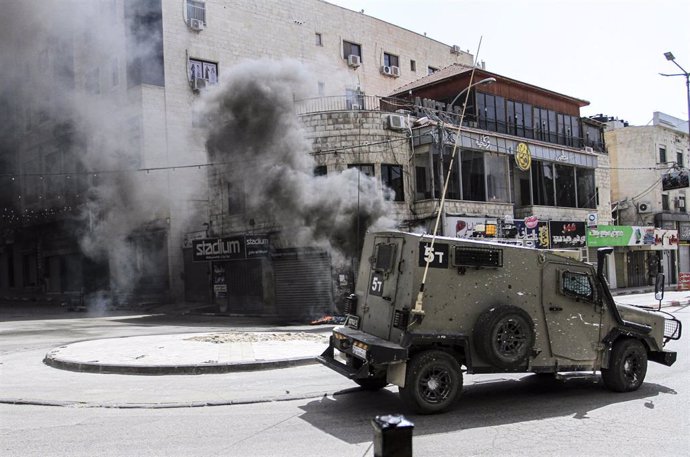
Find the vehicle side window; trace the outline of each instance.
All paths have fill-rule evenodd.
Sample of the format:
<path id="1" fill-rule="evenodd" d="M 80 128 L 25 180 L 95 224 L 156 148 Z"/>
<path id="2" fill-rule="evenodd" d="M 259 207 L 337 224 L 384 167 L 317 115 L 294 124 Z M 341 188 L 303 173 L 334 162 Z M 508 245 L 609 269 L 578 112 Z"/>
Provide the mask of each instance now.
<path id="1" fill-rule="evenodd" d="M 562 294 L 573 297 L 593 301 L 594 299 L 594 290 L 590 279 L 587 274 L 579 273 L 568 271 L 563 271 L 561 275 L 561 284 L 560 290 Z"/>
<path id="2" fill-rule="evenodd" d="M 395 260 L 396 248 L 396 244 L 389 244 L 381 243 L 376 245 L 374 266 L 374 270 L 386 273 L 388 273 L 393 270 L 393 265 Z"/>

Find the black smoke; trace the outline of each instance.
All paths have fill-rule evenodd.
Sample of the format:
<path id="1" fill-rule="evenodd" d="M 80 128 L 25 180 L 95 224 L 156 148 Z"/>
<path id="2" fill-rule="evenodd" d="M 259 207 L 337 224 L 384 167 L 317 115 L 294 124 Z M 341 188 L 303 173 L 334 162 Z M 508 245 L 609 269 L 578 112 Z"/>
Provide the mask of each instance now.
<path id="1" fill-rule="evenodd" d="M 364 231 L 373 226 L 391 226 L 390 205 L 383 197 L 378 182 L 353 168 L 323 176 L 313 176 L 315 163 L 311 153 L 311 145 L 294 110 L 293 101 L 307 93 L 310 81 L 303 66 L 296 61 L 248 61 L 233 67 L 224 77 L 219 88 L 209 96 L 207 108 L 210 124 L 206 145 L 211 163 L 224 163 L 222 180 L 237 188 L 243 189 L 247 212 L 276 222 L 281 227 L 281 235 L 299 246 L 319 245 L 333 248 L 335 253 L 349 257 L 356 256 L 359 242 Z"/>

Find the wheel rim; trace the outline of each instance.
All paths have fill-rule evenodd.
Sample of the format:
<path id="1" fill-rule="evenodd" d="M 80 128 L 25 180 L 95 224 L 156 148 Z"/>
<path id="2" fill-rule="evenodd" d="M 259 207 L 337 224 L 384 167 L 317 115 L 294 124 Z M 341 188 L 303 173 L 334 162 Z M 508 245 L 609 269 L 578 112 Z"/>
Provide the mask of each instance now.
<path id="1" fill-rule="evenodd" d="M 439 366 L 435 366 L 428 369 L 421 378 L 419 383 L 421 396 L 429 403 L 439 403 L 445 400 L 451 391 L 452 387 L 452 378 L 450 372 L 444 368 Z"/>
<path id="2" fill-rule="evenodd" d="M 527 335 L 523 326 L 519 320 L 510 318 L 503 321 L 497 328 L 494 343 L 496 347 L 496 352 L 504 357 L 512 359 L 520 356 L 521 352 L 525 345 L 527 340 Z"/>
<path id="3" fill-rule="evenodd" d="M 629 356 L 625 358 L 622 365 L 624 378 L 629 385 L 633 385 L 637 384 L 640 378 L 641 368 L 641 362 L 639 354 L 636 352 L 632 352 Z"/>

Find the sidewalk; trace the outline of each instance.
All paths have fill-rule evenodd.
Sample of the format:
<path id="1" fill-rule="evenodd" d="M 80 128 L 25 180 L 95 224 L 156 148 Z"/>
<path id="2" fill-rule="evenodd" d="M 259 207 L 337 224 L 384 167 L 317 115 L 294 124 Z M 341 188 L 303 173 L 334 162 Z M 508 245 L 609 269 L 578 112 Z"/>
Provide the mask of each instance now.
<path id="1" fill-rule="evenodd" d="M 333 326 L 320 326 L 317 333 L 294 331 L 243 332 L 238 330 L 213 333 L 194 333 L 114 338 L 86 341 L 61 346 L 48 352 L 43 362 L 55 368 L 73 371 L 96 373 L 154 375 L 226 373 L 237 371 L 247 371 L 271 368 L 282 368 L 316 363 L 315 357 L 321 354 L 328 344 L 328 337 Z"/>

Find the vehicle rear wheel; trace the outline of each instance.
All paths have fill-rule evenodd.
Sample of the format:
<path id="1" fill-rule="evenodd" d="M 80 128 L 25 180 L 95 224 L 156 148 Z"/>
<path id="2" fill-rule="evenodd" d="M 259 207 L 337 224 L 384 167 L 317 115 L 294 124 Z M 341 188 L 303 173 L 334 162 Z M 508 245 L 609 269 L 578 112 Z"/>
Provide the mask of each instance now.
<path id="1" fill-rule="evenodd" d="M 409 408 L 418 413 L 425 414 L 439 413 L 450 407 L 458 397 L 462 389 L 463 379 L 460 365 L 456 359 L 448 353 L 440 350 L 428 350 L 415 355 L 408 364 L 405 382 L 405 387 L 399 388 L 399 393 L 402 400 Z"/>
<path id="2" fill-rule="evenodd" d="M 496 367 L 504 369 L 513 369 L 524 365 L 531 352 L 535 338 L 532 319 L 524 310 L 515 306 L 503 305 L 490 308 L 480 315 L 473 330 L 475 347 L 482 359 Z"/>
<path id="3" fill-rule="evenodd" d="M 610 355 L 609 364 L 609 368 L 601 370 L 602 378 L 604 383 L 610 390 L 618 392 L 628 392 L 637 390 L 643 382 L 646 375 L 648 358 L 646 349 L 640 340 L 629 338 L 625 338 L 615 342 Z"/>

